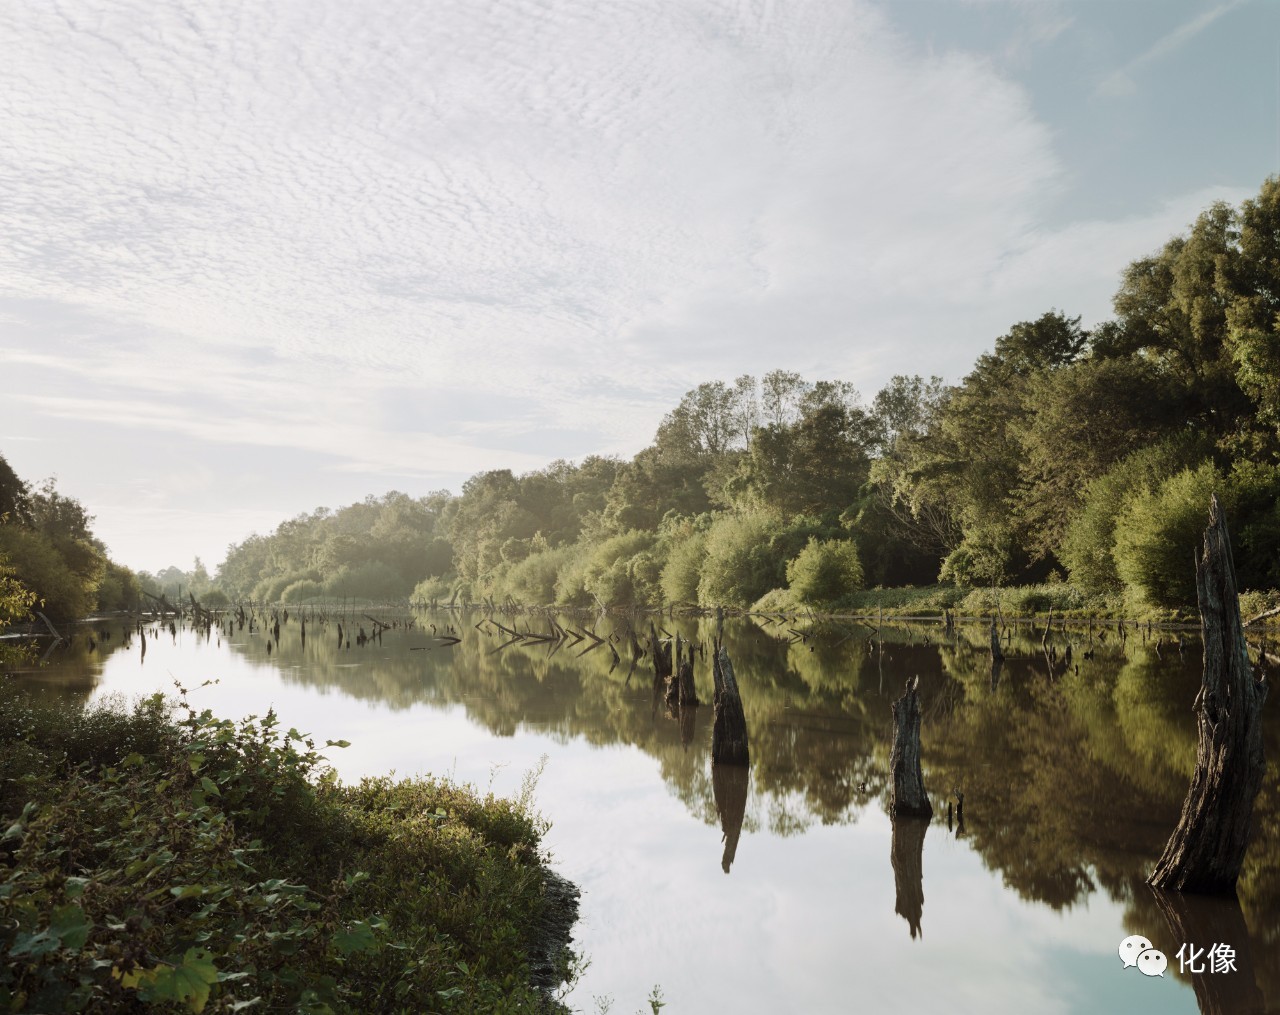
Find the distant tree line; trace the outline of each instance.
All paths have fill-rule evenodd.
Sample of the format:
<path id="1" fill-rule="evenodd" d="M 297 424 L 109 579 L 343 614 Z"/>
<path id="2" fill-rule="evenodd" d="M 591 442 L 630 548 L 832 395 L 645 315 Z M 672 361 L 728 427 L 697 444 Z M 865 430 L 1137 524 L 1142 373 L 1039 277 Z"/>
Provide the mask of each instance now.
<path id="1" fill-rule="evenodd" d="M 76 619 L 96 611 L 133 608 L 140 597 L 142 585 L 137 574 L 109 559 L 105 545 L 91 533 L 93 518 L 79 502 L 58 492 L 51 478 L 34 487 L 18 478 L 4 457 L 0 455 L 0 630 L 12 622 L 28 618 L 30 610 L 38 610 L 55 619 Z"/>
<path id="2" fill-rule="evenodd" d="M 1273 178 L 1238 208 L 1215 203 L 1188 231 L 1123 271 L 1112 318 L 1091 330 L 1058 309 L 1012 327 L 957 385 L 918 376 L 896 376 L 869 401 L 839 379 L 810 381 L 786 370 L 699 384 L 664 417 L 651 444 L 630 460 L 594 456 L 519 475 L 499 469 L 472 476 L 457 496 L 442 491 L 419 499 L 395 492 L 332 512 L 322 509 L 231 547 L 217 581 L 231 595 L 283 601 L 330 596 L 502 599 L 571 605 L 727 604 L 836 605 L 860 586 L 951 582 L 961 587 L 1067 580 L 1088 595 L 1121 596 L 1133 606 L 1176 606 L 1193 602 L 1191 552 L 1213 489 L 1232 515 L 1242 587 L 1280 587 L 1280 181 Z"/>
<path id="3" fill-rule="evenodd" d="M 1012 326 L 956 385 L 936 377 L 896 376 L 868 401 L 843 379 L 809 380 L 784 370 L 697 385 L 662 420 L 651 444 L 631 459 L 594 456 L 523 474 L 498 469 L 472 476 L 457 495 L 442 490 L 420 498 L 393 492 L 333 511 L 322 508 L 231 546 L 215 579 L 202 567 L 136 576 L 139 589 L 275 602 L 333 599 L 514 599 L 523 603 L 616 606 L 670 603 L 837 607 L 860 587 L 951 583 L 961 588 L 1065 581 L 1080 592 L 1138 608 L 1184 606 L 1194 601 L 1191 555 L 1211 490 L 1219 492 L 1231 519 L 1240 585 L 1251 590 L 1280 588 L 1280 180 L 1273 178 L 1238 208 L 1215 203 L 1182 235 L 1124 269 L 1112 318 L 1091 330 L 1058 309 Z M 57 559 L 83 594 L 70 605 L 111 601 L 123 583 L 89 533 L 83 509 L 46 486 L 34 491 L 12 481 L 21 497 L 0 506 L 16 520 L 0 529 L 0 557 L 25 576 Z"/>

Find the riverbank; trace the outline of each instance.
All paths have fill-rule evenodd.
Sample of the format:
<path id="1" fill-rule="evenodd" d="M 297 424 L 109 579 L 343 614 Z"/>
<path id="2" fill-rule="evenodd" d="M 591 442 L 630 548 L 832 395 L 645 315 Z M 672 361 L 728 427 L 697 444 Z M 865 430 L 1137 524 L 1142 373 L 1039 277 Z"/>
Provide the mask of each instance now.
<path id="1" fill-rule="evenodd" d="M 0 1006 L 7 1010 L 119 1012 L 177 1003 L 189 1011 L 287 1010 L 319 1012 L 561 1012 L 549 992 L 568 977 L 573 959 L 567 940 L 576 910 L 576 890 L 546 870 L 539 843 L 548 825 L 530 812 L 529 794 L 507 801 L 443 781 L 374 779 L 339 786 L 323 756 L 345 744 L 318 745 L 297 730 L 283 730 L 273 714 L 233 723 L 156 696 L 134 707 L 37 706 L 11 687 L 0 687 L 0 948 L 9 960 L 0 970 Z"/>

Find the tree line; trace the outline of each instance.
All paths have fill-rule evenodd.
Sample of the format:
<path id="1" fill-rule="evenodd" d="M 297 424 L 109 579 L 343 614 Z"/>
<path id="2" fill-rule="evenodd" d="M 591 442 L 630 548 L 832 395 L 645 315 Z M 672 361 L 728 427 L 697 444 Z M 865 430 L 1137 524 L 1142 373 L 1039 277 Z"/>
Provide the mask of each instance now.
<path id="1" fill-rule="evenodd" d="M 1231 513 L 1242 588 L 1280 587 L 1280 181 L 1274 177 L 1238 208 L 1219 202 L 1202 213 L 1188 231 L 1122 272 L 1112 318 L 1090 329 L 1058 309 L 1012 326 L 957 384 L 919 376 L 896 376 L 868 401 L 843 379 L 808 380 L 787 370 L 698 384 L 663 418 L 651 444 L 630 460 L 594 456 L 519 475 L 499 469 L 474 475 L 456 496 L 443 491 L 418 499 L 396 492 L 339 510 L 303 515 L 230 548 L 217 580 L 232 595 L 285 600 L 327 595 L 513 600 L 570 605 L 725 604 L 838 605 L 859 587 L 950 583 L 960 588 L 1050 582 L 1134 608 L 1184 606 L 1193 601 L 1190 555 L 1212 489 Z"/>
<path id="2" fill-rule="evenodd" d="M 1190 556 L 1213 489 L 1229 511 L 1242 589 L 1280 589 L 1280 179 L 1272 178 L 1239 207 L 1214 203 L 1186 231 L 1122 271 L 1112 318 L 1090 329 L 1059 309 L 1012 326 L 957 384 L 935 377 L 897 376 L 867 400 L 844 379 L 809 379 L 785 370 L 698 384 L 664 417 L 650 445 L 630 459 L 594 456 L 522 474 L 497 469 L 474 475 L 456 495 L 442 490 L 418 498 L 396 491 L 333 511 L 322 508 L 232 545 L 213 579 L 201 565 L 142 578 L 206 595 L 300 602 L 318 598 L 515 600 L 529 604 L 648 606 L 670 603 L 790 608 L 849 604 L 859 588 L 943 585 L 957 589 L 1048 583 L 1120 609 L 1184 607 L 1194 601 Z M 24 507 L 18 526 L 0 529 L 0 557 L 18 561 L 17 543 L 53 535 Z M 68 567 L 86 573 L 86 525 L 63 534 Z M 47 510 L 51 489 L 26 493 Z"/>

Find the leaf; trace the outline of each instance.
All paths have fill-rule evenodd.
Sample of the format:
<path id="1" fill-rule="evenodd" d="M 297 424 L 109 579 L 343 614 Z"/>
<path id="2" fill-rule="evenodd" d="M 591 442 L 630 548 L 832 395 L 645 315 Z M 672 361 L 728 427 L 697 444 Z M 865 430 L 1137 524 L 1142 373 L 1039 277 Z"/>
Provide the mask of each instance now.
<path id="1" fill-rule="evenodd" d="M 201 785 L 205 792 L 217 796 L 221 796 L 220 790 L 214 782 L 207 775 L 201 778 Z"/>
<path id="2" fill-rule="evenodd" d="M 194 884 L 193 885 L 175 886 L 169 888 L 169 892 L 177 899 L 183 899 L 195 896 L 200 896 L 206 893 L 207 890 L 204 885 Z"/>
<path id="3" fill-rule="evenodd" d="M 89 878 L 71 876 L 66 879 L 64 886 L 64 892 L 68 899 L 75 899 L 81 896 L 86 886 L 89 882 Z"/>
<path id="4" fill-rule="evenodd" d="M 192 774 L 196 774 L 203 765 L 205 761 L 205 755 L 198 753 L 194 753 L 188 756 L 188 761 Z"/>
<path id="5" fill-rule="evenodd" d="M 160 966 L 139 976 L 140 992 L 144 1000 L 166 1000 L 184 1002 L 190 1011 L 199 1015 L 203 1010 L 209 998 L 212 985 L 216 983 L 218 978 L 210 953 L 202 949 L 192 948 L 187 950 L 180 964 L 172 966 Z M 131 973 L 121 980 L 127 987 Z"/>
<path id="6" fill-rule="evenodd" d="M 345 748 L 350 746 L 350 742 L 346 740 L 326 740 L 326 747 L 332 747 Z"/>
<path id="7" fill-rule="evenodd" d="M 377 947 L 377 941 L 372 927 L 367 921 L 357 921 L 348 929 L 340 930 L 334 934 L 332 941 L 335 947 L 344 955 L 370 950 Z"/>
<path id="8" fill-rule="evenodd" d="M 55 909 L 52 914 L 49 931 L 59 939 L 63 947 L 76 951 L 83 947 L 93 925 L 87 918 L 79 905 L 68 904 Z"/>

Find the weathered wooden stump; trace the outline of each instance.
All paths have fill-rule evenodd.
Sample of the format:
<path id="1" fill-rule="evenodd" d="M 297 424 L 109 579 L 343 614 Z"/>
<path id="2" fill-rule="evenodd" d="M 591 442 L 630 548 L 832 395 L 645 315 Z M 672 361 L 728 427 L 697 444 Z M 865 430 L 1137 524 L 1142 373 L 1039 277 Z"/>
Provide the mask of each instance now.
<path id="1" fill-rule="evenodd" d="M 903 817 L 892 821 L 891 861 L 895 880 L 895 912 L 908 921 L 912 939 L 922 936 L 921 922 L 924 898 L 923 894 L 922 855 L 924 840 L 930 821 L 917 817 Z"/>
<path id="2" fill-rule="evenodd" d="M 663 643 L 658 637 L 656 630 L 651 622 L 650 627 L 650 650 L 653 657 L 655 672 L 655 678 L 665 680 L 671 676 L 673 671 L 672 654 L 672 647 L 670 642 Z"/>
<path id="3" fill-rule="evenodd" d="M 1204 644 L 1202 683 L 1194 703 L 1198 732 L 1197 762 L 1179 821 L 1148 881 L 1153 887 L 1180 892 L 1234 893 L 1248 843 L 1254 801 L 1260 789 L 1265 769 L 1260 714 L 1269 688 L 1264 679 L 1253 678 L 1241 621 L 1232 555 L 1223 512 L 1215 494 L 1212 498 L 1202 554 L 1196 560 L 1197 595 Z"/>
<path id="4" fill-rule="evenodd" d="M 714 702 L 714 717 L 712 743 L 712 764 L 749 765 L 748 737 L 742 701 L 730 659 L 725 649 L 718 646 L 713 659 Z"/>
<path id="5" fill-rule="evenodd" d="M 918 676 L 908 681 L 903 695 L 892 704 L 894 730 L 890 759 L 891 786 L 891 815 L 932 816 L 932 808 L 923 784 L 920 756 L 920 732 L 921 716 L 918 693 Z"/>
<path id="6" fill-rule="evenodd" d="M 990 626 L 990 650 L 992 659 L 997 661 L 1004 660 L 1004 655 L 1000 643 L 999 633 L 996 618 L 992 616 Z"/>

